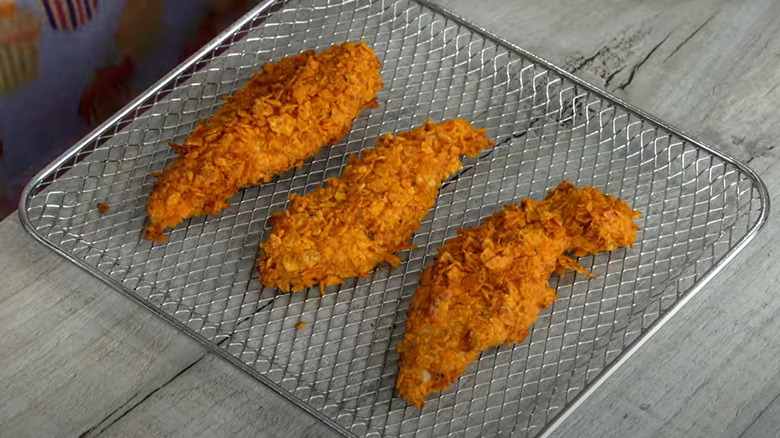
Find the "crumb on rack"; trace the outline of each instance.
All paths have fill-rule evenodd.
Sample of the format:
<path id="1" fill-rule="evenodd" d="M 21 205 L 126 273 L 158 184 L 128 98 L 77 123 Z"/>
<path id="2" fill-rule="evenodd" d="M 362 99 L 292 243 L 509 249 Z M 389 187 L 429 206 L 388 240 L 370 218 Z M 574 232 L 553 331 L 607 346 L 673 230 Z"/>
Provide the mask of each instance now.
<path id="1" fill-rule="evenodd" d="M 298 330 L 302 329 L 306 324 L 306 322 L 300 321 L 295 325 L 295 329 Z"/>
<path id="2" fill-rule="evenodd" d="M 98 204 L 97 202 L 97 210 L 98 210 L 100 214 L 102 214 L 106 213 L 109 209 L 110 208 L 108 204 L 103 202 L 99 202 Z"/>

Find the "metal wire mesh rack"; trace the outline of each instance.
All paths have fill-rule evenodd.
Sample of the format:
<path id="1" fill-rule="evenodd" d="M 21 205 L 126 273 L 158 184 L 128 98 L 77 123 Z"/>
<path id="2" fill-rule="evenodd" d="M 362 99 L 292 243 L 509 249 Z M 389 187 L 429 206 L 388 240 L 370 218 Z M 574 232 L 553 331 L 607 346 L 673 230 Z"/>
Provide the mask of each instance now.
<path id="1" fill-rule="evenodd" d="M 749 169 L 528 53 L 428 3 L 411 0 L 271 0 L 264 3 L 45 169 L 26 189 L 19 211 L 27 231 L 88 271 L 101 278 L 345 434 L 361 436 L 536 436 L 600 378 L 637 340 L 705 282 L 756 233 L 768 215 L 766 188 Z M 405 313 L 420 272 L 444 240 L 522 196 L 539 199 L 562 179 L 597 187 L 643 212 L 635 247 L 580 260 L 597 278 L 571 274 L 553 278 L 559 299 L 541 314 L 526 342 L 487 350 L 450 389 L 430 397 L 422 410 L 410 407 L 392 394 L 398 357 L 394 347 L 403 335 Z M 265 61 L 358 38 L 372 46 L 381 61 L 384 89 L 379 93 L 380 108 L 364 112 L 343 140 L 270 183 L 241 191 L 219 216 L 193 218 L 172 231 L 166 244 L 153 244 L 142 239 L 146 201 L 154 181 L 149 172 L 161 170 L 174 154 L 165 143 L 180 142 L 199 120 L 213 113 L 221 97 L 238 89 Z M 412 241 L 418 248 L 399 254 L 404 262 L 396 268 L 381 265 L 368 278 L 353 279 L 321 296 L 318 290 L 286 295 L 261 287 L 254 268 L 258 245 L 268 233 L 268 214 L 283 210 L 290 193 L 306 193 L 339 173 L 349 154 L 371 146 L 378 134 L 409 129 L 429 118 L 439 120 L 460 115 L 487 130 L 498 146 L 471 162 L 446 185 Z M 95 203 L 107 202 L 111 209 L 101 216 Z"/>

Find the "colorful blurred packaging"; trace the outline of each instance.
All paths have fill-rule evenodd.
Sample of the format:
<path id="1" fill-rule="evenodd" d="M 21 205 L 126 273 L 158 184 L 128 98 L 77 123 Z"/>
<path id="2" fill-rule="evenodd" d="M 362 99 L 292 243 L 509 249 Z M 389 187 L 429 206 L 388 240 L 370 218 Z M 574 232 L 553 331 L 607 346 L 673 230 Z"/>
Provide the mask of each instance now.
<path id="1" fill-rule="evenodd" d="M 97 0 L 39 0 L 44 11 L 49 23 L 53 29 L 66 30 L 71 30 L 76 29 L 90 21 L 94 17 L 97 12 Z"/>
<path id="2" fill-rule="evenodd" d="M 39 50 L 40 20 L 33 12 L 16 7 L 15 2 L 3 1 L 0 5 L 0 96 L 12 92 L 22 84 L 35 77 L 37 71 Z"/>

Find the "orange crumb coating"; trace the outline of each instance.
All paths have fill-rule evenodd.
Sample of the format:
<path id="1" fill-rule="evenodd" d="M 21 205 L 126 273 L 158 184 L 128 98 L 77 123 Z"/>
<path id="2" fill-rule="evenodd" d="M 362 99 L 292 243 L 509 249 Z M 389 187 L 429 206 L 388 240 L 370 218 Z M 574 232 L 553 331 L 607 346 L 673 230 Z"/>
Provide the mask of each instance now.
<path id="1" fill-rule="evenodd" d="M 461 168 L 460 155 L 472 157 L 493 144 L 485 135 L 485 130 L 477 130 L 464 120 L 455 118 L 438 124 L 428 121 L 412 131 L 381 136 L 375 148 L 364 153 L 361 158 L 352 157 L 339 178 L 329 180 L 327 185 L 301 197 L 292 194 L 287 211 L 271 216 L 272 232 L 262 245 L 259 266 L 260 281 L 267 287 L 275 287 L 285 292 L 298 291 L 319 284 L 322 291 L 328 285 L 341 283 L 345 278 L 365 276 L 381 262 L 386 261 L 395 266 L 400 262 L 395 253 L 410 247 L 407 242 L 434 203 L 442 182 Z"/>
<path id="2" fill-rule="evenodd" d="M 640 215 L 629 208 L 627 204 L 590 187 L 576 188 L 565 180 L 539 203 L 524 198 L 519 205 L 508 205 L 501 211 L 486 219 L 482 225 L 462 230 L 440 248 L 436 260 L 425 269 L 410 304 L 404 339 L 397 346 L 400 357 L 396 386 L 397 393 L 409 403 L 422 408 L 426 394 L 446 389 L 483 350 L 502 344 L 512 345 L 525 339 L 540 310 L 555 301 L 555 292 L 549 285 L 549 276 L 555 271 L 561 272 L 568 268 L 587 272 L 565 253 L 585 255 L 632 245 L 638 229 L 633 220 Z"/>
<path id="3" fill-rule="evenodd" d="M 245 86 L 229 97 L 214 115 L 202 122 L 187 136 L 182 145 L 171 145 L 179 156 L 160 173 L 147 205 L 148 224 L 145 235 L 148 240 L 165 241 L 162 231 L 177 225 L 187 218 L 204 214 L 214 215 L 228 206 L 227 200 L 240 189 L 269 181 L 273 177 L 301 164 L 304 159 L 315 154 L 323 147 L 335 143 L 346 133 L 362 109 L 376 106 L 375 96 L 382 86 L 379 70 L 380 65 L 373 51 L 364 42 L 335 45 L 319 54 L 309 51 L 262 66 L 262 71 L 255 73 Z"/>

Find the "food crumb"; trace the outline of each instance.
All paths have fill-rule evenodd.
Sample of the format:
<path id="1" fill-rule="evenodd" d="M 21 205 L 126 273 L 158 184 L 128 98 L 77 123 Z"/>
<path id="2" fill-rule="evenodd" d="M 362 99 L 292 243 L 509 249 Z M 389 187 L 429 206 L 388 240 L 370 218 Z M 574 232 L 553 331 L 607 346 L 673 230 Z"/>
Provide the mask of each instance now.
<path id="1" fill-rule="evenodd" d="M 101 202 L 97 203 L 97 209 L 101 215 L 105 213 L 109 210 L 109 205 L 106 203 Z"/>
<path id="2" fill-rule="evenodd" d="M 298 330 L 302 329 L 306 324 L 306 322 L 300 321 L 295 325 L 295 329 Z"/>

